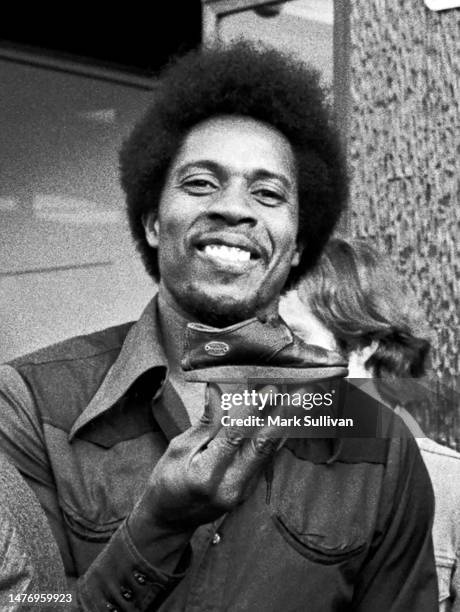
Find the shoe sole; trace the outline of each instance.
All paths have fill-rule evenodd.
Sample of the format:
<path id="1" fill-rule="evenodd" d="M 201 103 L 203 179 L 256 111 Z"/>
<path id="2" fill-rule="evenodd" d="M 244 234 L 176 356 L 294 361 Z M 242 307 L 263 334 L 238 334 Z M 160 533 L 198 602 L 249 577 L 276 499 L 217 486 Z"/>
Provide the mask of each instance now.
<path id="1" fill-rule="evenodd" d="M 261 383 L 265 382 L 270 383 L 308 382 L 317 381 L 334 378 L 345 377 L 348 373 L 348 369 L 342 366 L 324 366 L 301 368 L 266 366 L 246 366 L 230 365 L 184 371 L 185 380 L 189 382 L 243 383 L 247 383 L 250 379 L 259 379 L 255 382 Z"/>

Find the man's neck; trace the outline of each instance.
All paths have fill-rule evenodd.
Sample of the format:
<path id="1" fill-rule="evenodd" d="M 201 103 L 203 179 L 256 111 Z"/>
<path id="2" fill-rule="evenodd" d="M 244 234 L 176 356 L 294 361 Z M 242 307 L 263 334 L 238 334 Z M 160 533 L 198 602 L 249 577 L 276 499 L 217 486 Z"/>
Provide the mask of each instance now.
<path id="1" fill-rule="evenodd" d="M 168 362 L 169 372 L 169 380 L 182 400 L 192 425 L 196 424 L 203 413 L 206 385 L 202 383 L 194 383 L 185 381 L 184 375 L 180 364 L 183 355 L 185 332 L 187 323 L 193 320 L 179 309 L 171 297 L 160 287 L 158 298 L 158 308 L 163 348 Z"/>
<path id="2" fill-rule="evenodd" d="M 193 320 L 179 309 L 169 294 L 160 287 L 158 298 L 159 317 L 162 337 L 163 348 L 168 361 L 169 369 L 173 375 L 181 374 L 181 369 L 180 364 L 183 354 L 185 333 L 187 324 Z"/>
<path id="3" fill-rule="evenodd" d="M 200 322 L 197 317 L 189 314 L 180 306 L 162 282 L 160 282 L 158 295 L 159 315 L 160 324 L 162 332 L 162 340 L 163 346 L 171 372 L 176 375 L 182 373 L 180 365 L 182 359 L 184 346 L 184 341 L 187 324 L 191 322 Z M 279 319 L 279 296 L 267 305 L 259 307 L 254 314 L 261 322 L 268 322 Z"/>

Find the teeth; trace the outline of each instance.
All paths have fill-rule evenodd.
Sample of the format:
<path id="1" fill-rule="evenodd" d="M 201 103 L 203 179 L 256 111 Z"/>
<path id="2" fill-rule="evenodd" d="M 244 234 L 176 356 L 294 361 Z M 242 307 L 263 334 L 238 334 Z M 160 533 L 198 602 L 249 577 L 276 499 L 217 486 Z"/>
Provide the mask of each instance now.
<path id="1" fill-rule="evenodd" d="M 245 262 L 250 260 L 250 252 L 244 249 L 237 247 L 233 247 L 225 245 L 208 245 L 204 248 L 204 252 L 208 255 L 229 261 Z"/>

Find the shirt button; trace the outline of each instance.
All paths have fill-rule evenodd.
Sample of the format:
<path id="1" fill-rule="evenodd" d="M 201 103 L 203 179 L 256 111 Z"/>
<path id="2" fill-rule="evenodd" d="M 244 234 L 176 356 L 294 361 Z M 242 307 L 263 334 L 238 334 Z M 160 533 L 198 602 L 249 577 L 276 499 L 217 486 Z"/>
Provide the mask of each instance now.
<path id="1" fill-rule="evenodd" d="M 109 602 L 107 602 L 105 608 L 111 612 L 120 612 L 120 610 L 112 604 Z"/>
<path id="2" fill-rule="evenodd" d="M 147 580 L 145 575 L 140 572 L 134 572 L 134 577 L 138 584 L 143 585 L 145 585 Z"/>
<path id="3" fill-rule="evenodd" d="M 121 588 L 121 593 L 124 599 L 128 600 L 129 601 L 133 599 L 133 592 L 129 589 L 125 588 Z"/>
<path id="4" fill-rule="evenodd" d="M 215 545 L 219 544 L 221 542 L 221 538 L 220 534 L 216 532 L 213 537 L 212 540 L 212 544 Z"/>

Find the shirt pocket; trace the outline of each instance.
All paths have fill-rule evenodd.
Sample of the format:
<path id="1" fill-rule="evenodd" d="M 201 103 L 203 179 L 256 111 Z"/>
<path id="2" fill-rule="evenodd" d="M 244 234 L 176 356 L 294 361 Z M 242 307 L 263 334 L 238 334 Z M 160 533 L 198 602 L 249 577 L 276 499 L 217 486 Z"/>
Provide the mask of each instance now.
<path id="1" fill-rule="evenodd" d="M 95 523 L 87 519 L 83 516 L 77 514 L 68 508 L 61 507 L 63 518 L 68 530 L 76 539 L 87 542 L 102 543 L 106 543 L 122 523 L 125 517 L 117 519 L 108 523 Z"/>
<path id="2" fill-rule="evenodd" d="M 272 519 L 276 528 L 288 544 L 303 556 L 314 563 L 319 563 L 327 565 L 337 564 L 351 559 L 361 554 L 366 548 L 366 542 L 358 536 L 355 541 L 345 540 L 339 537 L 331 537 L 331 533 L 314 533 L 314 526 L 306 527 L 306 531 L 299 530 L 290 520 L 285 517 L 278 514 L 272 514 Z"/>
<path id="3" fill-rule="evenodd" d="M 95 523 L 73 512 L 68 508 L 61 508 L 68 540 L 72 551 L 72 555 L 77 574 L 78 575 L 85 573 L 90 565 L 103 549 L 112 536 L 123 521 L 123 518 L 107 523 Z"/>
<path id="4" fill-rule="evenodd" d="M 347 464 L 321 465 L 302 462 L 300 471 L 296 470 L 289 475 L 281 470 L 274 476 L 270 504 L 271 520 L 286 542 L 290 546 L 303 556 L 313 562 L 328 565 L 360 559 L 365 553 L 372 540 L 378 513 L 379 487 L 375 487 L 380 477 L 374 478 L 379 472 L 369 472 L 369 468 L 360 464 L 351 465 Z"/>
<path id="5" fill-rule="evenodd" d="M 61 430 L 49 428 L 49 449 L 53 444 L 52 464 L 63 525 L 78 573 L 84 572 L 128 515 L 143 492 L 150 473 L 158 458 L 150 434 L 118 443 L 109 448 L 76 437 L 70 445 L 67 440 L 67 434 Z"/>

